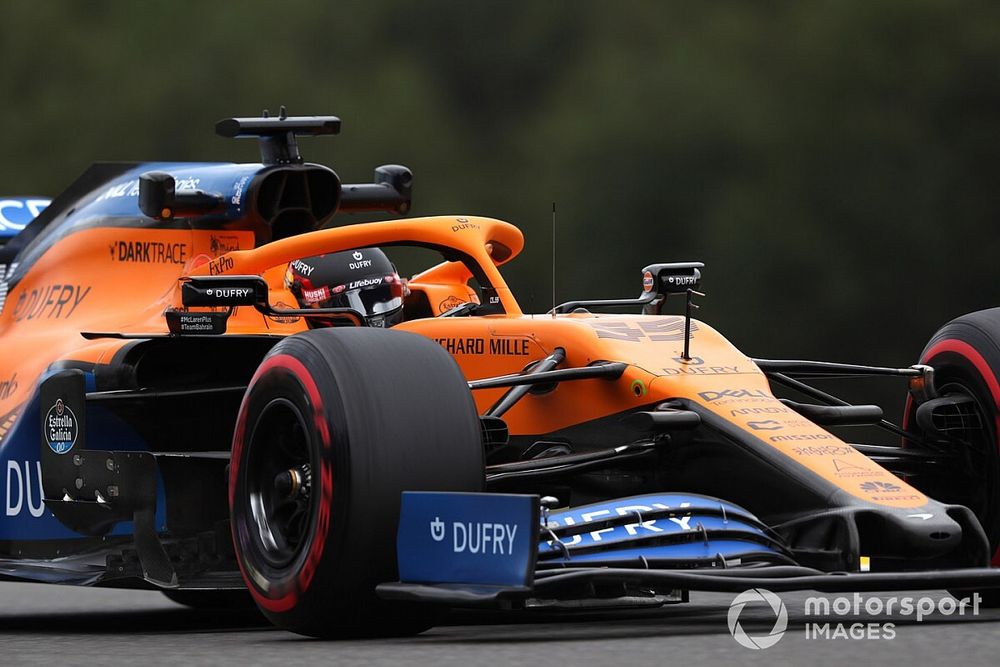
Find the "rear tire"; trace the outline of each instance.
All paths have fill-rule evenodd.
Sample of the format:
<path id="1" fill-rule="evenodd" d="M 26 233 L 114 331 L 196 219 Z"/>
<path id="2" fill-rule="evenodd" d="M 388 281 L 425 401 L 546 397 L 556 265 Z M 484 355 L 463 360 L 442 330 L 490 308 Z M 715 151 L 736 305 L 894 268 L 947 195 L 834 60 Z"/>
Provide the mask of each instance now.
<path id="1" fill-rule="evenodd" d="M 249 386 L 240 410 L 233 442 L 230 488 L 231 515 L 237 558 L 249 590 L 266 617 L 281 628 L 315 637 L 385 636 L 417 633 L 433 625 L 438 616 L 427 607 L 384 602 L 373 594 L 376 584 L 397 579 L 395 540 L 402 490 L 482 491 L 484 476 L 483 450 L 477 410 L 465 380 L 453 359 L 436 343 L 411 333 L 367 328 L 316 329 L 283 339 L 264 359 Z M 287 484 L 290 470 L 301 484 Z"/>
<path id="2" fill-rule="evenodd" d="M 1000 414 L 1000 307 L 964 315 L 946 324 L 932 337 L 921 354 L 920 363 L 934 368 L 935 386 L 939 395 L 964 395 L 974 399 L 983 426 L 969 436 L 969 451 L 963 453 L 968 474 L 959 477 L 939 475 L 914 478 L 913 484 L 938 500 L 963 504 L 973 510 L 983 527 L 990 542 L 993 567 L 1000 566 L 1000 441 L 998 437 L 998 418 Z M 915 417 L 917 406 L 908 400 L 903 424 L 907 429 L 920 433 Z M 980 591 L 986 606 L 1000 606 L 1000 589 Z M 958 598 L 968 596 L 971 591 L 953 591 Z"/>

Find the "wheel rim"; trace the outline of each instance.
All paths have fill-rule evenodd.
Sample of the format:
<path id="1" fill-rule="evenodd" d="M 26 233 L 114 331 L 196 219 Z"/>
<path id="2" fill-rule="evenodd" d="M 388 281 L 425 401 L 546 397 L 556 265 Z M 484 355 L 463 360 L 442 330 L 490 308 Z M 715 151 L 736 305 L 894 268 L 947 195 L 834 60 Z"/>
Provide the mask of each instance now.
<path id="1" fill-rule="evenodd" d="M 286 567 L 298 557 L 308 542 L 316 510 L 315 496 L 312 492 L 311 471 L 315 468 L 311 456 L 310 437 L 300 410 L 288 400 L 279 398 L 270 402 L 262 411 L 249 441 L 246 462 L 246 499 L 250 517 L 250 534 L 260 554 L 269 566 L 280 569 Z"/>

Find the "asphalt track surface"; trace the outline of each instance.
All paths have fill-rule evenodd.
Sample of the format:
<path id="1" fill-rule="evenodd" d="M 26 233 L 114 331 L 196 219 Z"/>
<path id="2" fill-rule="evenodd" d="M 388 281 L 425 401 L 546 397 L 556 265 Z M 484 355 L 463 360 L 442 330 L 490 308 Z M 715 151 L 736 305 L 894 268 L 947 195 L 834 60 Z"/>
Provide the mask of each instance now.
<path id="1" fill-rule="evenodd" d="M 947 664 L 961 666 L 1000 664 L 1000 610 L 981 610 L 978 617 L 934 614 L 920 622 L 897 615 L 829 617 L 821 620 L 846 623 L 895 622 L 894 639 L 806 639 L 804 623 L 819 620 L 804 613 L 806 593 L 782 594 L 789 618 L 788 630 L 777 644 L 761 651 L 741 647 L 730 634 L 727 620 L 732 594 L 693 594 L 691 604 L 672 606 L 653 613 L 588 614 L 571 621 L 536 616 L 529 618 L 482 614 L 455 616 L 449 624 L 411 638 L 373 641 L 315 641 L 270 628 L 253 612 L 193 611 L 173 603 L 154 592 L 93 590 L 30 584 L 0 583 L 0 665 L 255 665 L 483 665 L 563 665 L 570 667 L 586 665 L 837 665 L 841 667 L 896 664 L 911 666 Z M 748 605 L 738 620 L 752 636 L 772 629 L 775 615 L 765 606 Z M 943 598 L 942 592 L 897 594 Z"/>

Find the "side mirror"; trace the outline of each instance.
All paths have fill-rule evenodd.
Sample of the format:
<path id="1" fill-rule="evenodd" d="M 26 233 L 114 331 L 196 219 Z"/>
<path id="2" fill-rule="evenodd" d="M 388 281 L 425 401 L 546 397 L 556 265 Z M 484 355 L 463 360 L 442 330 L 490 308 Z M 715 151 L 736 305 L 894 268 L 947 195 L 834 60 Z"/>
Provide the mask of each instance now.
<path id="1" fill-rule="evenodd" d="M 186 307 L 228 307 L 251 306 L 268 303 L 268 285 L 261 276 L 238 276 L 192 277 L 184 281 L 181 285 L 182 304 Z"/>
<path id="2" fill-rule="evenodd" d="M 164 314 L 171 334 L 206 335 L 217 335 L 226 333 L 227 321 L 234 308 L 250 305 L 265 316 L 320 317 L 337 319 L 356 326 L 364 325 L 364 315 L 353 308 L 339 307 L 330 308 L 282 309 L 274 308 L 269 301 L 269 289 L 265 279 L 256 275 L 225 275 L 221 276 L 186 276 L 181 278 L 181 299 L 183 310 L 167 309 Z M 190 308 L 227 308 L 224 312 L 210 312 L 190 310 Z"/>
<path id="3" fill-rule="evenodd" d="M 177 191 L 175 177 L 163 172 L 148 172 L 139 176 L 139 207 L 142 213 L 150 218 L 159 219 L 200 215 L 222 207 L 223 201 L 221 195 L 211 194 L 195 189 L 185 189 Z"/>
<path id="4" fill-rule="evenodd" d="M 686 293 L 688 289 L 696 289 L 700 286 L 701 270 L 705 264 L 701 262 L 679 262 L 675 263 L 665 263 L 649 265 L 643 269 L 643 294 L 653 292 L 658 295 Z"/>
<path id="5" fill-rule="evenodd" d="M 358 184 L 346 184 L 342 186 L 339 211 L 343 213 L 354 213 L 370 211 L 381 211 L 405 214 L 409 211 L 412 199 L 413 175 L 409 168 L 399 165 L 383 165 L 375 168 L 374 183 Z"/>
<path id="6" fill-rule="evenodd" d="M 555 307 L 553 313 L 569 313 L 578 308 L 641 306 L 644 315 L 659 315 L 668 294 L 688 294 L 688 309 L 695 307 L 691 303 L 692 294 L 704 296 L 694 290 L 699 286 L 701 274 L 699 270 L 705 266 L 700 262 L 650 264 L 643 271 L 643 292 L 635 299 L 581 300 L 565 302 Z"/>
<path id="7" fill-rule="evenodd" d="M 413 175 L 410 169 L 401 165 L 390 164 L 388 165 L 381 165 L 374 170 L 374 183 L 381 185 L 386 185 L 394 189 L 408 205 L 412 195 Z"/>

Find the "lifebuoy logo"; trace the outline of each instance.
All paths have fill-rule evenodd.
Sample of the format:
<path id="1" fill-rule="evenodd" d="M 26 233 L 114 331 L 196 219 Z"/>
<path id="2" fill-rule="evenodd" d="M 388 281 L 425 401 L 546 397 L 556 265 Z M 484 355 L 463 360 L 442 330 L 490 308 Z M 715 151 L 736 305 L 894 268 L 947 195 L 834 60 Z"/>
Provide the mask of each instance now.
<path id="1" fill-rule="evenodd" d="M 368 278 L 355 281 L 351 282 L 348 286 L 349 290 L 368 287 L 381 284 L 383 282 L 383 278 Z"/>
<path id="2" fill-rule="evenodd" d="M 728 624 L 729 630 L 734 639 L 742 646 L 755 650 L 767 649 L 779 642 L 787 630 L 788 620 L 787 610 L 781 598 L 771 591 L 760 588 L 746 590 L 740 594 L 731 602 L 728 614 Z M 774 616 L 774 621 L 770 631 L 762 634 L 758 633 L 751 634 L 746 631 L 741 623 L 741 616 L 748 605 L 755 605 L 759 608 L 763 607 L 766 615 L 771 612 Z"/>

